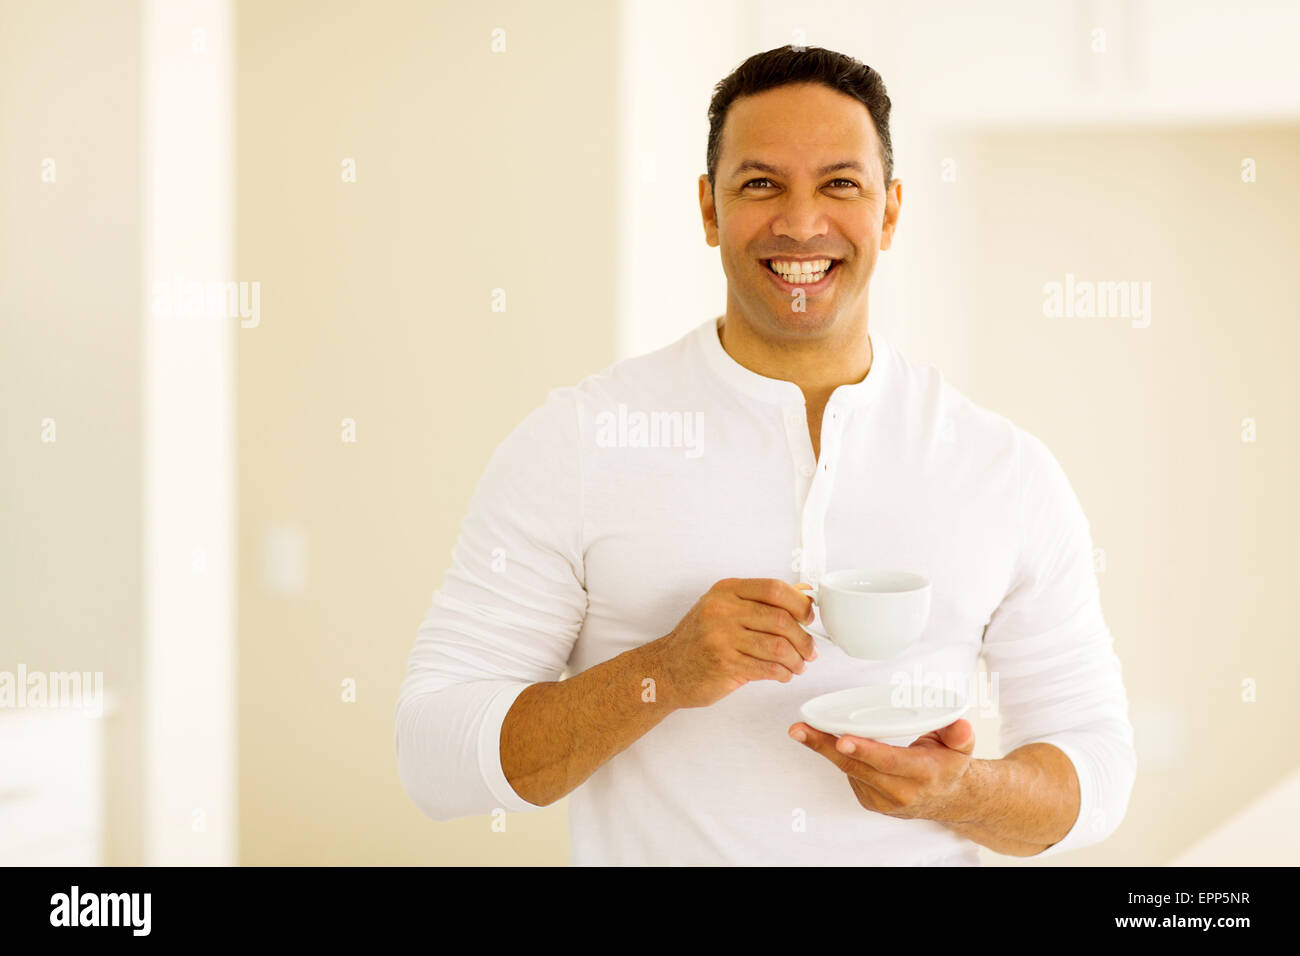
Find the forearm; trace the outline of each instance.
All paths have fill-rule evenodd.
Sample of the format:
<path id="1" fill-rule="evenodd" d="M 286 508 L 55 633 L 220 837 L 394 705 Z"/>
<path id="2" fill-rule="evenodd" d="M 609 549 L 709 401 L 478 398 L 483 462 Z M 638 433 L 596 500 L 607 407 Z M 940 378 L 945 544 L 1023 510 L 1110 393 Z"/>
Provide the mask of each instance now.
<path id="1" fill-rule="evenodd" d="M 602 765 L 636 741 L 676 708 L 665 697 L 661 679 L 662 639 L 628 651 L 565 680 L 530 685 L 515 700 L 502 725 L 500 739 L 501 767 L 508 781 L 521 798 L 538 805 L 549 805 L 574 790 Z"/>
<path id="2" fill-rule="evenodd" d="M 947 808 L 939 821 L 955 832 L 1000 854 L 1016 856 L 1031 856 L 1041 852 L 1065 837 L 1074 825 L 1080 808 L 1079 784 L 1072 763 L 1061 750 L 1051 744 L 1033 743 L 1019 748 L 1003 758 L 994 760 L 972 760 L 960 799 Z"/>

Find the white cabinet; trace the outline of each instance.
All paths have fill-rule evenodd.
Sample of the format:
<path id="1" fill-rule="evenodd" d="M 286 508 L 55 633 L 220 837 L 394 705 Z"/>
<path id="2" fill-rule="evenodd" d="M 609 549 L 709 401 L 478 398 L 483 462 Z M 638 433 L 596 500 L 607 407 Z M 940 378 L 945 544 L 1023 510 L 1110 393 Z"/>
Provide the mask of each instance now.
<path id="1" fill-rule="evenodd" d="M 0 865 L 102 865 L 104 716 L 92 717 L 77 709 L 0 709 Z"/>

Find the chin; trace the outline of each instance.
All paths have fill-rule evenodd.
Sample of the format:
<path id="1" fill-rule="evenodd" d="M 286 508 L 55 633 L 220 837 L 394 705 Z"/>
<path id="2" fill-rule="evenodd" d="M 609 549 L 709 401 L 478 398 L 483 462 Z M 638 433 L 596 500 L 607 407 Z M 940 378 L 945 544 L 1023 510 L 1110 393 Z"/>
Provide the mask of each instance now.
<path id="1" fill-rule="evenodd" d="M 792 312 L 787 310 L 770 315 L 769 322 L 781 331 L 794 334 L 810 334 L 824 331 L 834 325 L 837 314 L 834 310 L 818 309 L 811 309 L 806 312 Z"/>

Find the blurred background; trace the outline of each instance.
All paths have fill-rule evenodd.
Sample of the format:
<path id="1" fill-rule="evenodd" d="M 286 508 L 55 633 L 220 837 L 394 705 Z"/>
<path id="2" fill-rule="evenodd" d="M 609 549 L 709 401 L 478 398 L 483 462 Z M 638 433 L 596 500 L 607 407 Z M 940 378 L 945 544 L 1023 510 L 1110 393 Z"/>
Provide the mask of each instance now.
<path id="1" fill-rule="evenodd" d="M 1061 461 L 1091 521 L 1104 608 L 1125 673 L 1140 769 L 1126 819 L 1111 839 L 1040 865 L 1294 863 L 1300 858 L 1300 686 L 1300 375 L 1300 306 L 1292 279 L 1300 251 L 1300 3 L 1183 0 L 870 3 L 679 0 L 478 4 L 315 0 L 0 0 L 0 864 L 563 864 L 568 860 L 565 802 L 491 828 L 489 817 L 432 823 L 406 798 L 395 770 L 393 712 L 407 657 L 480 473 L 496 445 L 552 389 L 673 340 L 724 308 L 718 252 L 705 246 L 696 197 L 712 86 L 750 54 L 788 43 L 831 47 L 877 67 L 889 88 L 903 214 L 872 284 L 871 322 L 915 363 L 937 365 L 962 392 L 1041 437 Z M 1049 283 L 1136 283 L 1147 292 L 1143 314 L 1052 317 Z M 977 756 L 996 757 L 996 716 L 976 717 Z M 989 865 L 1037 864 L 982 852 Z"/>

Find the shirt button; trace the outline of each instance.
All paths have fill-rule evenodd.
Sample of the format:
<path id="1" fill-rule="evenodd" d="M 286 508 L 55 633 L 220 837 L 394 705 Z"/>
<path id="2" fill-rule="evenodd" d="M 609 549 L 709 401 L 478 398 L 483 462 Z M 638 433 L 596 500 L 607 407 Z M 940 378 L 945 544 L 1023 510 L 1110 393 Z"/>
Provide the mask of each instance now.
<path id="1" fill-rule="evenodd" d="M 805 465 L 800 468 L 800 474 L 805 477 L 811 477 L 814 471 L 813 467 L 809 465 Z"/>

